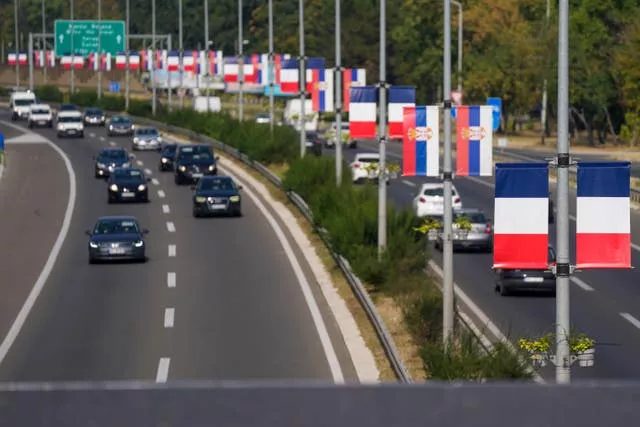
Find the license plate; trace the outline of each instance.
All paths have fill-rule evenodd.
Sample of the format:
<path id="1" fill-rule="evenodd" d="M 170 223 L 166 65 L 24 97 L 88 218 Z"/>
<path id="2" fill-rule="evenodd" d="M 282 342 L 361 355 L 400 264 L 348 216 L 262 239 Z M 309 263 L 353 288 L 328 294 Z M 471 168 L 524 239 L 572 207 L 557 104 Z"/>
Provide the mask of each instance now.
<path id="1" fill-rule="evenodd" d="M 121 255 L 126 253 L 125 248 L 110 248 L 109 250 L 109 254 L 114 255 Z"/>
<path id="2" fill-rule="evenodd" d="M 466 240 L 468 238 L 468 234 L 456 233 L 454 233 L 453 236 L 454 239 L 459 240 Z"/>
<path id="3" fill-rule="evenodd" d="M 524 278 L 524 280 L 525 283 L 539 283 L 543 282 L 544 279 L 540 277 L 528 277 Z"/>
<path id="4" fill-rule="evenodd" d="M 70 129 L 72 130 L 68 130 L 68 133 L 72 134 L 76 133 L 76 130 Z"/>
<path id="5" fill-rule="evenodd" d="M 224 209 L 226 209 L 226 205 L 224 204 L 212 204 L 210 205 L 211 209 L 219 210 Z"/>
<path id="6" fill-rule="evenodd" d="M 133 193 L 122 193 L 121 196 L 125 198 L 130 198 L 135 197 L 135 194 Z"/>
<path id="7" fill-rule="evenodd" d="M 203 174 L 201 173 L 193 173 L 192 176 L 194 178 L 199 178 L 203 177 Z"/>
<path id="8" fill-rule="evenodd" d="M 38 124 L 42 125 L 46 124 L 46 121 L 42 120 L 41 120 L 37 122 L 39 123 Z"/>

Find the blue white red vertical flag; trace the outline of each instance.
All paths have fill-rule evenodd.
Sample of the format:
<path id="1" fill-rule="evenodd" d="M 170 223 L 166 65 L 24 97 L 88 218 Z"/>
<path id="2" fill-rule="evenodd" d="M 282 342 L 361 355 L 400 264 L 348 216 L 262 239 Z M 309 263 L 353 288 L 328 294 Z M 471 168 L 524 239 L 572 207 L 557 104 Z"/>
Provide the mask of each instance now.
<path id="1" fill-rule="evenodd" d="M 299 92 L 299 78 L 298 59 L 288 59 L 283 61 L 282 62 L 282 67 L 280 71 L 280 79 L 281 91 L 284 93 L 295 93 Z"/>
<path id="2" fill-rule="evenodd" d="M 217 51 L 210 51 L 209 53 L 210 75 L 222 76 L 224 75 L 223 70 L 224 59 L 223 58 L 223 52 L 219 50 Z"/>
<path id="3" fill-rule="evenodd" d="M 439 106 L 409 106 L 403 108 L 403 176 L 424 176 L 435 177 L 439 176 Z"/>
<path id="4" fill-rule="evenodd" d="M 73 62 L 71 55 L 69 53 L 65 53 L 67 54 L 62 55 L 60 61 L 60 65 L 61 65 L 63 69 L 69 69 L 73 66 L 72 62 Z"/>
<path id="5" fill-rule="evenodd" d="M 182 59 L 182 71 L 186 73 L 194 73 L 196 69 L 196 52 L 188 50 L 190 51 L 184 51 Z M 178 71 L 176 70 L 168 69 L 171 71 Z"/>
<path id="6" fill-rule="evenodd" d="M 548 234 L 549 186 L 548 163 L 497 163 L 496 167 L 495 190 L 494 229 L 493 268 L 506 269 L 545 269 L 549 268 L 548 249 Z"/>
<path id="7" fill-rule="evenodd" d="M 27 65 L 28 63 L 28 56 L 27 52 L 23 51 L 18 54 L 18 61 L 19 65 Z"/>
<path id="8" fill-rule="evenodd" d="M 179 52 L 177 51 L 170 51 L 167 55 L 167 63 L 166 61 L 167 66 L 166 67 L 167 71 L 172 72 L 179 71 L 181 67 L 180 66 L 180 59 Z M 183 62 L 184 60 L 184 55 L 183 57 Z"/>
<path id="9" fill-rule="evenodd" d="M 377 112 L 377 87 L 366 86 L 364 87 L 350 87 L 350 101 L 349 124 L 350 138 L 355 139 L 370 139 L 375 138 L 376 134 Z"/>
<path id="10" fill-rule="evenodd" d="M 9 51 L 8 53 L 7 62 L 8 60 L 8 65 L 15 66 L 18 60 L 18 56 L 16 52 L 14 51 Z"/>
<path id="11" fill-rule="evenodd" d="M 224 66 L 223 70 L 224 76 L 224 83 L 236 83 L 238 80 L 239 69 L 238 60 L 236 57 L 224 57 Z"/>
<path id="12" fill-rule="evenodd" d="M 342 74 L 343 84 L 343 97 L 342 102 L 344 107 L 344 111 L 347 112 L 349 111 L 350 98 L 350 87 L 362 87 L 366 86 L 366 69 L 344 69 Z"/>
<path id="13" fill-rule="evenodd" d="M 322 69 L 324 70 L 311 70 L 314 75 L 314 79 L 316 82 L 313 87 L 311 92 L 312 106 L 312 110 L 315 112 L 334 112 L 334 107 L 333 74 L 332 70 Z"/>
<path id="14" fill-rule="evenodd" d="M 84 64 L 85 60 L 83 56 L 77 54 L 72 56 L 72 64 L 75 69 L 80 69 L 84 67 Z"/>
<path id="15" fill-rule="evenodd" d="M 483 106 L 458 106 L 456 122 L 457 127 L 456 150 L 457 162 L 456 175 L 461 176 L 491 176 L 493 167 L 493 106 L 481 105 Z"/>
<path id="16" fill-rule="evenodd" d="M 126 52 L 119 52 L 116 54 L 115 61 L 115 65 L 116 69 L 121 70 L 125 70 L 126 68 Z"/>
<path id="17" fill-rule="evenodd" d="M 601 162 L 588 163 L 578 163 L 577 182 L 576 243 L 576 267 L 582 269 L 611 268 L 631 268 L 630 194 L 630 162 Z"/>
<path id="18" fill-rule="evenodd" d="M 319 80 L 320 75 L 324 75 L 325 68 L 325 59 L 317 57 L 311 57 L 306 60 L 305 63 L 306 72 L 305 77 L 305 83 L 306 91 L 310 93 L 312 92 L 314 86 Z"/>
<path id="19" fill-rule="evenodd" d="M 141 61 L 141 59 L 139 53 L 135 51 L 130 51 L 129 54 L 129 69 L 132 70 L 136 70 L 140 69 Z"/>
<path id="20" fill-rule="evenodd" d="M 403 121 L 404 123 L 403 110 L 404 107 L 415 107 L 415 86 L 392 86 L 389 90 L 388 95 L 389 99 L 388 108 L 388 138 L 393 139 L 403 139 Z"/>

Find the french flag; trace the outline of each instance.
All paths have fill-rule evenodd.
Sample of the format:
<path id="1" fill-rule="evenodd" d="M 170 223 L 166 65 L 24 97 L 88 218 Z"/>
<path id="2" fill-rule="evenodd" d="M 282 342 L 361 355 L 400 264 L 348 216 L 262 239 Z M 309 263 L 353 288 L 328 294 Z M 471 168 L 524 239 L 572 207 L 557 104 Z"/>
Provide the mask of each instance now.
<path id="1" fill-rule="evenodd" d="M 185 51 L 183 54 L 183 71 L 190 73 L 196 73 L 197 64 L 197 52 L 193 51 Z"/>
<path id="2" fill-rule="evenodd" d="M 630 162 L 604 162 L 582 163 L 578 163 L 577 179 L 576 249 L 576 267 L 582 269 L 611 268 L 631 268 L 630 198 Z"/>
<path id="3" fill-rule="evenodd" d="M 312 109 L 315 112 L 334 112 L 333 85 L 333 73 L 329 70 L 323 69 L 325 70 L 312 70 L 315 83 L 311 91 Z"/>
<path id="4" fill-rule="evenodd" d="M 342 74 L 343 82 L 343 97 L 342 102 L 344 107 L 345 107 L 344 111 L 347 112 L 349 111 L 350 96 L 350 87 L 354 86 L 357 87 L 361 87 L 366 86 L 366 69 L 345 69 Z"/>
<path id="5" fill-rule="evenodd" d="M 18 56 L 18 61 L 19 65 L 27 65 L 28 63 L 28 56 L 27 52 L 20 52 Z"/>
<path id="6" fill-rule="evenodd" d="M 129 56 L 129 69 L 132 70 L 137 70 L 140 68 L 141 60 L 140 55 L 135 51 L 130 51 Z"/>
<path id="7" fill-rule="evenodd" d="M 82 69 L 84 66 L 85 60 L 83 56 L 79 55 L 74 55 L 76 56 L 72 56 L 72 60 L 73 68 L 78 69 Z"/>
<path id="8" fill-rule="evenodd" d="M 355 139 L 370 139 L 375 138 L 376 134 L 377 104 L 377 91 L 376 87 L 368 86 L 363 87 L 350 87 L 350 102 L 349 125 L 350 138 Z"/>
<path id="9" fill-rule="evenodd" d="M 61 57 L 60 63 L 63 69 L 71 69 L 73 60 L 70 54 L 66 54 Z"/>
<path id="10" fill-rule="evenodd" d="M 317 80 L 321 74 L 324 75 L 325 69 L 325 58 L 311 57 L 313 58 L 308 58 L 305 62 L 306 73 L 305 74 L 305 83 L 306 91 L 310 93 L 312 92 L 315 85 L 320 80 Z"/>
<path id="11" fill-rule="evenodd" d="M 409 106 L 403 108 L 403 176 L 424 176 L 435 177 L 439 176 L 439 106 Z"/>
<path id="12" fill-rule="evenodd" d="M 179 71 L 180 67 L 180 60 L 179 53 L 176 51 L 170 51 L 172 52 L 168 52 L 166 64 L 167 64 L 167 71 L 171 72 L 175 71 Z M 162 69 L 162 65 L 157 68 Z M 184 57 L 183 55 L 183 59 L 184 61 Z"/>
<path id="13" fill-rule="evenodd" d="M 282 61 L 282 67 L 280 71 L 280 79 L 281 91 L 284 93 L 295 93 L 299 92 L 299 74 L 298 59 L 290 59 Z"/>
<path id="14" fill-rule="evenodd" d="M 126 54 L 125 52 L 121 52 L 116 54 L 115 63 L 116 69 L 121 70 L 127 69 L 126 68 Z"/>
<path id="15" fill-rule="evenodd" d="M 234 57 L 224 57 L 224 66 L 223 70 L 224 76 L 224 83 L 234 83 L 238 82 L 239 67 L 238 62 L 238 58 Z"/>
<path id="16" fill-rule="evenodd" d="M 403 111 L 404 107 L 415 107 L 415 86 L 394 86 L 389 89 L 388 120 L 388 137 L 391 139 L 403 139 L 403 120 L 404 122 Z"/>
<path id="17" fill-rule="evenodd" d="M 457 136 L 456 142 L 457 168 L 456 174 L 459 176 L 491 176 L 493 160 L 492 156 L 493 146 L 493 107 L 488 105 L 480 106 L 458 106 L 456 114 Z"/>
<path id="18" fill-rule="evenodd" d="M 12 65 L 14 66 L 16 65 L 18 56 L 16 52 L 9 51 L 7 59 L 8 61 L 8 65 Z"/>
<path id="19" fill-rule="evenodd" d="M 548 234 L 549 186 L 548 163 L 496 163 L 495 190 L 495 209 L 493 269 L 545 269 L 549 268 L 548 251 Z"/>

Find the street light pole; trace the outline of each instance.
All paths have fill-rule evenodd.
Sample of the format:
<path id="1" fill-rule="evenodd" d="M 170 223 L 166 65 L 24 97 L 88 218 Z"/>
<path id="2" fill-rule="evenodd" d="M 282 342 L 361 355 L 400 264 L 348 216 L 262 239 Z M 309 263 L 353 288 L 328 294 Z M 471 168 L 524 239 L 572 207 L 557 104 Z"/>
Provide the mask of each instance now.
<path id="1" fill-rule="evenodd" d="M 210 90 L 209 71 L 210 67 L 209 63 L 210 51 L 209 28 L 209 17 L 208 4 L 209 0 L 204 0 L 204 32 L 205 54 L 205 64 L 206 62 L 205 74 L 207 87 L 206 94 L 206 112 L 208 113 L 210 110 L 210 103 L 209 99 L 210 95 L 209 90 Z M 199 79 L 201 75 L 197 75 L 196 78 Z M 200 65 L 203 66 L 204 64 Z"/>
<path id="2" fill-rule="evenodd" d="M 179 65 L 178 69 L 179 73 L 179 89 L 180 107 L 184 108 L 184 91 L 183 83 L 184 85 L 183 76 L 183 0 L 179 0 L 178 14 L 179 16 Z M 169 86 L 168 90 L 170 91 L 173 89 Z M 171 70 L 166 72 L 171 73 Z"/>
<path id="3" fill-rule="evenodd" d="M 340 0 L 335 0 L 335 68 L 336 70 L 334 79 L 335 81 L 335 106 L 336 128 L 335 144 L 336 156 L 335 160 L 336 176 L 336 184 L 340 187 L 342 180 L 342 150 L 343 146 L 342 141 L 342 127 L 341 123 L 342 119 L 342 79 L 341 56 L 341 4 Z"/>
<path id="4" fill-rule="evenodd" d="M 463 50 L 463 6 L 461 2 L 455 0 L 451 0 L 452 3 L 458 7 L 458 60 L 457 69 L 458 73 L 457 80 L 458 80 L 457 87 L 458 92 L 462 93 L 462 72 Z"/>
<path id="5" fill-rule="evenodd" d="M 152 96 L 152 113 L 155 117 L 157 108 L 157 85 L 155 80 L 156 56 L 156 0 L 152 0 L 152 47 L 151 70 Z"/>
<path id="6" fill-rule="evenodd" d="M 243 86 L 244 82 L 244 66 L 243 47 L 244 43 L 243 32 L 243 4 L 242 0 L 238 0 L 238 61 L 237 59 L 238 67 L 238 87 L 239 91 L 238 100 L 238 120 L 243 122 L 244 116 L 243 106 L 244 100 Z"/>
<path id="7" fill-rule="evenodd" d="M 130 107 L 130 46 L 129 42 L 130 34 L 130 0 L 126 0 L 125 9 L 126 7 L 126 14 L 125 18 L 126 22 L 125 47 L 125 110 L 128 111 Z"/>
<path id="8" fill-rule="evenodd" d="M 304 4 L 303 0 L 299 0 L 299 69 L 300 111 L 299 115 L 300 133 L 300 149 L 301 157 L 304 157 L 306 153 L 306 126 L 305 121 L 306 107 L 306 72 L 305 49 L 304 26 Z"/>
<path id="9" fill-rule="evenodd" d="M 70 0 L 70 9 L 71 31 L 71 38 L 70 42 L 71 50 L 71 56 L 70 79 L 70 95 L 73 95 L 75 91 L 75 62 L 74 39 L 75 32 L 74 17 L 74 0 Z"/>
<path id="10" fill-rule="evenodd" d="M 543 90 L 541 112 L 541 125 L 542 129 L 541 136 L 541 142 L 544 146 L 547 127 L 547 110 L 548 98 L 547 87 L 548 83 L 545 77 L 543 84 Z M 546 17 L 547 29 L 549 28 L 550 16 L 550 0 L 547 0 L 546 7 Z"/>
<path id="11" fill-rule="evenodd" d="M 16 59 L 15 65 L 16 73 L 16 87 L 20 87 L 20 78 L 19 57 L 20 53 L 19 52 L 19 43 L 18 38 L 19 40 L 18 19 L 18 0 L 14 0 L 14 28 L 15 32 L 14 37 L 14 44 Z"/>
<path id="12" fill-rule="evenodd" d="M 273 0 L 268 0 L 268 21 L 269 43 L 268 69 L 269 89 L 270 87 L 269 96 L 269 104 L 270 126 L 271 133 L 273 134 L 275 117 L 274 111 L 275 111 L 274 93 L 275 87 L 275 81 L 274 52 L 274 39 L 273 16 Z"/>
<path id="13" fill-rule="evenodd" d="M 42 0 L 41 5 L 41 11 L 42 29 L 41 27 L 42 35 L 42 43 L 41 43 L 43 59 L 43 80 L 46 85 L 47 79 L 47 67 L 48 69 L 47 59 L 46 36 L 45 38 L 46 28 L 46 11 L 45 0 Z"/>
<path id="14" fill-rule="evenodd" d="M 102 59 L 101 36 L 101 32 L 102 10 L 102 0 L 98 0 L 98 47 L 97 52 L 94 59 L 98 62 L 98 79 L 97 96 L 99 100 L 102 95 Z"/>
<path id="15" fill-rule="evenodd" d="M 379 59 L 380 63 L 379 70 L 379 124 L 378 128 L 380 164 L 378 170 L 379 172 L 378 187 L 378 255 L 380 260 L 387 244 L 387 204 L 386 149 L 387 128 L 386 117 L 387 112 L 386 99 L 386 0 L 380 0 L 380 7 L 379 38 Z M 341 129 L 337 129 L 340 134 L 340 140 L 336 144 L 342 144 L 341 136 Z"/>

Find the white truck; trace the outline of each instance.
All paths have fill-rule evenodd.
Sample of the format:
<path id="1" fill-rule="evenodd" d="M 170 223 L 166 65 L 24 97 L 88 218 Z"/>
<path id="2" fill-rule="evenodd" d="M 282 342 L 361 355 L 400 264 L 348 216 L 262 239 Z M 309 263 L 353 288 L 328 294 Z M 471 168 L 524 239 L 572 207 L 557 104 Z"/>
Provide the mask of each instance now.
<path id="1" fill-rule="evenodd" d="M 302 105 L 300 99 L 289 99 L 286 104 L 284 114 L 284 124 L 294 127 L 298 132 L 300 129 L 300 124 L 299 119 Z M 304 104 L 305 112 L 305 130 L 317 132 L 319 123 L 319 113 L 313 112 L 312 105 L 312 101 L 307 99 Z"/>
<path id="2" fill-rule="evenodd" d="M 10 106 L 12 113 L 11 120 L 14 121 L 27 118 L 29 116 L 30 110 L 31 105 L 36 104 L 36 97 L 34 93 L 30 91 L 25 91 L 17 90 L 12 92 L 10 96 Z"/>
<path id="3" fill-rule="evenodd" d="M 56 125 L 57 135 L 58 138 L 72 136 L 83 138 L 84 136 L 84 126 L 82 113 L 78 111 L 59 111 L 57 115 Z"/>
<path id="4" fill-rule="evenodd" d="M 50 106 L 46 104 L 31 104 L 28 119 L 28 124 L 29 128 L 33 128 L 37 126 L 45 126 L 51 128 L 53 127 L 53 114 L 52 110 Z"/>

